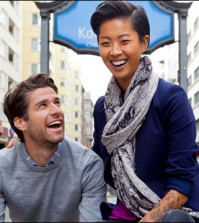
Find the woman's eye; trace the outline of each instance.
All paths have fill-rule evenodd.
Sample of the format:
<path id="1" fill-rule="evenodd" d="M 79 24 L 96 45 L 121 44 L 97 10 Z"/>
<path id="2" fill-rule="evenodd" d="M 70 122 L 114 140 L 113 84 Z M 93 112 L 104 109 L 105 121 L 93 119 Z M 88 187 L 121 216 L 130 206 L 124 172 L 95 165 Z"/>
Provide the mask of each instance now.
<path id="1" fill-rule="evenodd" d="M 100 45 L 105 46 L 109 46 L 111 44 L 108 42 L 103 42 L 101 43 L 100 44 Z"/>
<path id="2" fill-rule="evenodd" d="M 121 40 L 122 44 L 126 44 L 130 41 L 128 40 L 122 40 L 122 42 Z"/>

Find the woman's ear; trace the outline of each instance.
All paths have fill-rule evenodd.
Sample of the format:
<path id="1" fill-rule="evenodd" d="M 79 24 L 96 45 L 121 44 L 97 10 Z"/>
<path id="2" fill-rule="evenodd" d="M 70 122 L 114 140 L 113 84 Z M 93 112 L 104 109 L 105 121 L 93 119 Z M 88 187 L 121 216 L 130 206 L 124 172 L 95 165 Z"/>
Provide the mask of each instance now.
<path id="1" fill-rule="evenodd" d="M 20 117 L 16 117 L 14 120 L 14 123 L 15 127 L 22 131 L 26 130 L 25 129 L 26 123 L 24 119 Z"/>
<path id="2" fill-rule="evenodd" d="M 143 45 L 142 43 L 142 49 L 144 53 L 146 51 L 149 44 L 150 36 L 149 35 L 145 35 L 143 41 L 142 40 Z"/>

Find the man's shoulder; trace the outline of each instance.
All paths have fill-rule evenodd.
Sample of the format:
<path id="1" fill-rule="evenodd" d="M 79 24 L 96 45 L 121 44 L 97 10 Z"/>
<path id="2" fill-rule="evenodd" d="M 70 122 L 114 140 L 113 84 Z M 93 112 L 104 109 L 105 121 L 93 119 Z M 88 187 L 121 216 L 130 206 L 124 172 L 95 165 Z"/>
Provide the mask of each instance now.
<path id="1" fill-rule="evenodd" d="M 70 169 L 75 172 L 76 172 L 77 170 L 80 175 L 86 170 L 88 171 L 89 170 L 93 168 L 93 169 L 91 172 L 95 171 L 95 168 L 99 169 L 97 168 L 103 169 L 103 163 L 101 158 L 91 149 L 85 147 L 79 143 L 70 139 L 65 139 L 67 140 L 62 141 L 63 151 L 64 149 L 64 155 L 65 165 L 70 166 Z"/>
<path id="2" fill-rule="evenodd" d="M 69 138 L 68 138 L 63 141 L 62 140 L 62 145 L 67 154 L 67 156 L 70 155 L 74 158 L 75 157 L 77 159 L 88 159 L 93 158 L 98 159 L 99 157 L 93 150 L 84 146 L 80 143 Z"/>
<path id="3" fill-rule="evenodd" d="M 67 147 L 69 149 L 73 150 L 75 153 L 75 150 L 84 151 L 86 149 L 88 149 L 80 143 L 70 138 L 65 138 L 61 143 L 63 147 Z"/>
<path id="4" fill-rule="evenodd" d="M 16 159 L 17 155 L 17 148 L 15 148 L 19 145 L 14 145 L 13 147 L 8 149 L 9 148 L 4 148 L 0 150 L 0 167 L 2 167 L 9 166 L 13 164 L 13 160 Z"/>

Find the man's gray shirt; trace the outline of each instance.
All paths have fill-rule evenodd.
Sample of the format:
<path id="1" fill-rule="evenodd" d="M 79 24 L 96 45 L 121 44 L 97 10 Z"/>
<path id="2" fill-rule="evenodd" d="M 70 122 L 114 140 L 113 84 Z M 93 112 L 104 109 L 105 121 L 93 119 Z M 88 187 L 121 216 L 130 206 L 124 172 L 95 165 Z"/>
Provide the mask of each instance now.
<path id="1" fill-rule="evenodd" d="M 22 153 L 22 145 L 20 142 L 15 144 L 14 148 L 10 149 L 5 148 L 0 151 L 0 221 L 5 221 L 5 207 L 7 204 L 9 211 L 11 220 L 15 222 L 68 222 L 89 221 L 93 222 L 101 220 L 100 207 L 101 202 L 105 200 L 106 190 L 106 186 L 103 179 L 103 162 L 93 151 L 84 147 L 80 144 L 70 140 L 66 140 L 60 143 L 62 147 L 62 151 L 58 160 L 55 164 L 45 167 L 36 167 L 29 164 Z"/>

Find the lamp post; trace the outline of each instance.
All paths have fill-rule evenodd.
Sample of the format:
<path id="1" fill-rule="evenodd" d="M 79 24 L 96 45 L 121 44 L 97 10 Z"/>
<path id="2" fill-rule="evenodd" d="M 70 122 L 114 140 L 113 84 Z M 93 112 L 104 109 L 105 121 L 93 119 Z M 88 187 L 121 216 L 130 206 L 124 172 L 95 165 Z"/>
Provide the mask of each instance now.
<path id="1" fill-rule="evenodd" d="M 40 72 L 43 73 L 49 74 L 49 26 L 50 14 L 61 8 L 65 5 L 69 3 L 69 1 L 53 1 L 47 2 L 35 1 L 36 6 L 38 7 L 40 11 L 41 21 L 41 44 L 40 63 Z"/>
<path id="2" fill-rule="evenodd" d="M 178 14 L 179 24 L 179 70 L 178 81 L 180 85 L 180 87 L 181 85 L 186 92 L 187 90 L 187 85 L 188 87 L 187 80 L 187 22 L 188 10 L 192 4 L 192 2 L 185 2 L 165 1 L 157 1 L 158 5 L 162 6 L 163 8 L 168 10 L 174 13 L 176 13 Z"/>

